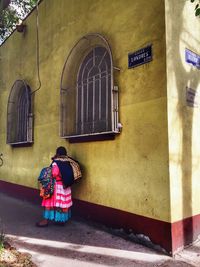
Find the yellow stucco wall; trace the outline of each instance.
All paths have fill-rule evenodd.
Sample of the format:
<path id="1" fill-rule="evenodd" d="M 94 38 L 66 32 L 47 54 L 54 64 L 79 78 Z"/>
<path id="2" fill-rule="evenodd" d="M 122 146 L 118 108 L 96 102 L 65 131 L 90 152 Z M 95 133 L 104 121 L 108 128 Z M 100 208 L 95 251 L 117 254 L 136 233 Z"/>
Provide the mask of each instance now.
<path id="1" fill-rule="evenodd" d="M 171 207 L 171 218 L 172 222 L 200 213 L 200 185 L 199 181 L 200 173 L 200 144 L 199 140 L 200 132 L 200 107 L 189 107 L 186 103 L 186 86 L 198 91 L 200 90 L 200 70 L 185 62 L 185 48 L 189 49 L 200 55 L 200 22 L 199 18 L 195 17 L 194 12 L 195 5 L 188 1 L 165 0 L 166 10 L 166 20 L 167 64 L 167 84 L 168 106 L 168 119 L 169 151 L 170 173 Z"/>
<path id="2" fill-rule="evenodd" d="M 98 204 L 165 221 L 170 221 L 170 208 L 168 161 L 167 111 L 166 86 L 165 31 L 164 0 L 156 0 L 152 1 L 140 0 L 136 1 L 130 0 L 83 0 L 43 0 L 39 7 L 40 70 L 42 85 L 39 91 L 35 92 L 34 103 L 34 143 L 32 147 L 18 148 L 13 148 L 5 144 L 6 136 L 6 111 L 8 98 L 12 84 L 17 79 L 25 79 L 34 91 L 38 87 L 36 61 L 36 14 L 35 10 L 26 20 L 27 31 L 24 35 L 16 32 L 6 41 L 0 49 L 0 109 L 1 113 L 0 122 L 0 150 L 4 155 L 4 165 L 0 169 L 0 179 L 37 188 L 37 177 L 41 168 L 48 164 L 57 146 L 64 145 L 68 148 L 69 154 L 78 159 L 84 167 L 84 178 L 81 183 L 73 186 L 73 194 L 76 198 Z M 62 69 L 69 52 L 79 39 L 86 34 L 95 32 L 103 35 L 109 42 L 113 55 L 114 65 L 121 69 L 120 73 L 115 73 L 115 79 L 120 91 L 120 120 L 123 125 L 123 130 L 114 141 L 91 142 L 71 144 L 59 137 L 59 91 Z M 137 50 L 150 43 L 153 45 L 153 61 L 148 64 L 132 69 L 128 69 L 128 53 Z"/>

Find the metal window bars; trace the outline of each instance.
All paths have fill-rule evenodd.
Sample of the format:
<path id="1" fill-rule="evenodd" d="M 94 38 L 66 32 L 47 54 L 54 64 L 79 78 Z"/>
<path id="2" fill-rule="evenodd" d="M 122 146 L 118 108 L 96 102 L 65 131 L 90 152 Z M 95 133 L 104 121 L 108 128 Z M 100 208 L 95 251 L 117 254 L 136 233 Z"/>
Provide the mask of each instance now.
<path id="1" fill-rule="evenodd" d="M 88 34 L 82 38 L 72 49 L 65 63 L 62 74 L 61 81 L 61 89 L 60 94 L 61 98 L 60 115 L 60 133 L 61 137 L 66 138 L 81 136 L 95 135 L 111 133 L 119 133 L 118 124 L 118 88 L 113 86 L 113 67 L 112 54 L 108 43 L 105 38 L 98 34 Z"/>
<path id="2" fill-rule="evenodd" d="M 111 89 L 110 91 L 111 78 L 110 59 L 107 50 L 103 47 L 94 47 L 88 54 L 85 58 L 80 66 L 80 70 L 77 77 L 77 85 L 76 89 L 77 93 L 76 108 L 76 134 L 89 134 L 99 132 L 104 132 L 112 130 L 111 119 L 111 114 L 110 110 L 111 106 Z"/>
<path id="3" fill-rule="evenodd" d="M 32 143 L 33 141 L 33 137 L 32 133 L 33 129 L 33 118 L 31 110 L 31 90 L 29 86 L 22 80 L 16 80 L 13 86 L 12 86 L 8 101 L 7 110 L 7 144 L 14 145 L 19 144 Z"/>

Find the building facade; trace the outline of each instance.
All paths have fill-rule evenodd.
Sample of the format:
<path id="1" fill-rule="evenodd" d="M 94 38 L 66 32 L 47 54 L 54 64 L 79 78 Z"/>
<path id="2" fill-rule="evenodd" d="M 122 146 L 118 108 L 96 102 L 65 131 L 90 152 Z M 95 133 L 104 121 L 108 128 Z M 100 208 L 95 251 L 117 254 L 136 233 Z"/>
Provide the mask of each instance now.
<path id="1" fill-rule="evenodd" d="M 161 246 L 169 253 L 173 254 L 179 249 L 195 240 L 200 232 L 200 185 L 199 181 L 200 167 L 200 144 L 199 140 L 200 126 L 200 115 L 198 98 L 199 84 L 199 76 L 198 61 L 200 20 L 194 16 L 194 7 L 189 1 L 161 0 L 148 1 L 96 0 L 57 0 L 43 0 L 23 22 L 26 26 L 23 32 L 15 32 L 0 46 L 0 151 L 3 155 L 3 164 L 0 168 L 0 190 L 22 198 L 36 200 L 38 196 L 37 178 L 42 167 L 48 165 L 58 146 L 65 146 L 69 154 L 81 163 L 83 170 L 83 178 L 80 183 L 73 185 L 74 211 L 90 220 L 95 220 L 113 227 L 130 229 L 134 232 L 148 236 L 152 242 Z"/>

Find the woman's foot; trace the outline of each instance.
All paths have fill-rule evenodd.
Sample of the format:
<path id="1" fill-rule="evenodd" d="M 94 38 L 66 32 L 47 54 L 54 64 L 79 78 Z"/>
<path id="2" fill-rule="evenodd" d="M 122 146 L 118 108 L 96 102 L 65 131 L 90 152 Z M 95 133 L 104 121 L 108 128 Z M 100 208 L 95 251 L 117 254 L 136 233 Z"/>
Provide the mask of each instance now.
<path id="1" fill-rule="evenodd" d="M 48 220 L 45 219 L 41 221 L 36 223 L 36 226 L 39 227 L 47 227 L 48 225 Z"/>

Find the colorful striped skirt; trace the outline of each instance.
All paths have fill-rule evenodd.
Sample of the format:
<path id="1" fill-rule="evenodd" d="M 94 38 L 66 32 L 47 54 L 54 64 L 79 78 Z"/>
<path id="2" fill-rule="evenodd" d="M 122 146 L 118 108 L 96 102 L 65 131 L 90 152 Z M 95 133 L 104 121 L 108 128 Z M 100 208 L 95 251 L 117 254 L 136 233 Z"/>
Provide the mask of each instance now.
<path id="1" fill-rule="evenodd" d="M 72 205 L 72 201 L 71 188 L 69 187 L 68 186 L 65 190 L 61 181 L 56 181 L 54 189 L 54 192 L 51 198 L 45 199 L 43 199 L 42 204 L 43 208 L 44 206 L 44 211 L 43 216 L 45 219 L 50 220 L 57 222 L 65 222 L 71 218 L 71 212 L 70 208 Z"/>

